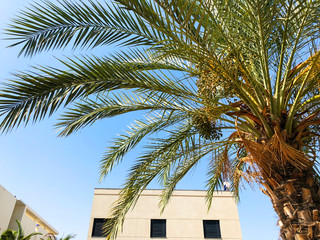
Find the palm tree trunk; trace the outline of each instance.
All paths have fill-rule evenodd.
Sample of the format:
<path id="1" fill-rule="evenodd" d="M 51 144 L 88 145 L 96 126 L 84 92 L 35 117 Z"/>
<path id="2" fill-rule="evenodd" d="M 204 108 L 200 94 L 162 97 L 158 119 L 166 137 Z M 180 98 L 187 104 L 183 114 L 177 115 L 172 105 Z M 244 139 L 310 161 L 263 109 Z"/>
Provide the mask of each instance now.
<path id="1" fill-rule="evenodd" d="M 280 175 L 275 177 L 269 178 L 263 183 L 265 190 L 262 191 L 269 196 L 273 204 L 273 206 L 279 217 L 278 223 L 281 229 L 280 234 L 284 240 L 320 240 L 320 217 L 319 219 L 320 211 L 320 184 L 315 180 L 314 175 L 312 170 L 300 171 L 296 169 L 290 174 L 290 177 L 283 178 Z"/>

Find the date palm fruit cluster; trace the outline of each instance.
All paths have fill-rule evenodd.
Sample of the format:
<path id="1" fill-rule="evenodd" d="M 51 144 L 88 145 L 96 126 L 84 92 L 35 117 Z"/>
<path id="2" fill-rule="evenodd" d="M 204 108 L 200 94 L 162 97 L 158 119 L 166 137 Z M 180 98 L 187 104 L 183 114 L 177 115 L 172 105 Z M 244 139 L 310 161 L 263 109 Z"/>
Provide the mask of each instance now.
<path id="1" fill-rule="evenodd" d="M 215 97 L 219 96 L 223 96 L 227 98 L 233 97 L 235 96 L 234 85 L 227 73 L 221 69 L 228 69 L 228 73 L 231 75 L 235 75 L 239 76 L 240 72 L 240 69 L 236 62 L 231 56 L 224 58 L 220 62 L 209 61 L 204 63 L 198 64 L 199 72 L 199 77 L 196 84 L 198 89 L 199 96 L 203 99 L 204 103 L 210 103 Z"/>
<path id="2" fill-rule="evenodd" d="M 208 140 L 219 140 L 222 136 L 222 130 L 218 127 L 216 125 L 217 123 L 215 119 L 210 117 L 211 115 L 206 110 L 206 108 L 202 108 L 204 109 L 199 109 L 193 113 L 192 118 L 192 123 L 194 126 L 199 132 L 200 136 Z"/>

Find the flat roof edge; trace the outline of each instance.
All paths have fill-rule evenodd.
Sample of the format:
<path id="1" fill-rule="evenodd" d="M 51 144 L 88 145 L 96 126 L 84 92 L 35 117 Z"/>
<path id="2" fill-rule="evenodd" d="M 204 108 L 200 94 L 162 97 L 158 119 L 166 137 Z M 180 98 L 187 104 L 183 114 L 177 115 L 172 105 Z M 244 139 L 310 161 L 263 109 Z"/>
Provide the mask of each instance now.
<path id="1" fill-rule="evenodd" d="M 208 190 L 192 189 L 176 189 L 173 191 L 192 191 L 205 192 Z M 124 188 L 93 188 L 96 190 L 121 190 Z M 153 188 L 149 189 L 145 189 L 144 191 L 153 190 L 164 190 L 159 188 L 158 189 L 154 188 Z M 217 190 L 215 191 L 213 192 L 231 192 L 233 191 Z"/>
<path id="2" fill-rule="evenodd" d="M 200 197 L 206 196 L 206 190 L 188 190 L 176 189 L 178 190 L 174 190 L 172 196 L 202 196 Z M 121 190 L 120 188 L 95 188 L 94 195 L 102 195 L 106 194 L 111 195 L 118 195 Z M 156 196 L 159 195 L 162 190 L 163 189 L 145 189 L 141 194 L 141 196 L 145 196 L 150 195 Z M 232 191 L 215 191 L 214 193 L 214 197 L 235 197 Z"/>

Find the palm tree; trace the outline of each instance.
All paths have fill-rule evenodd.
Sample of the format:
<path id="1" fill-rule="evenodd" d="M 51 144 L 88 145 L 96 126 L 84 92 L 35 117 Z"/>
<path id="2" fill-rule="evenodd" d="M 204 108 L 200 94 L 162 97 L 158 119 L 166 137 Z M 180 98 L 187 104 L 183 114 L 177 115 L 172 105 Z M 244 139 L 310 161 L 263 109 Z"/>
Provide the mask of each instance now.
<path id="1" fill-rule="evenodd" d="M 56 126 L 61 129 L 60 136 L 66 136 L 101 119 L 138 111 L 144 114 L 145 119 L 135 121 L 126 133 L 115 140 L 101 160 L 101 180 L 143 139 L 151 137 L 146 151 L 138 158 L 129 172 L 129 176 L 112 211 L 112 220 L 108 222 L 108 239 L 115 239 L 122 226 L 126 214 L 138 199 L 140 194 L 152 180 L 157 179 L 164 185 L 160 203 L 161 210 L 165 207 L 177 183 L 203 158 L 208 160 L 207 200 L 209 208 L 215 190 L 220 189 L 223 181 L 232 181 L 232 189 L 237 197 L 242 182 L 254 182 L 263 186 L 263 192 L 270 198 L 279 217 L 280 234 L 283 239 L 320 239 L 320 187 L 317 157 L 319 146 L 319 72 L 319 23 L 320 0 L 115 0 L 109 4 L 91 0 L 87 3 L 61 0 L 56 5 L 47 1 L 34 4 L 14 19 L 7 30 L 14 46 L 21 46 L 21 55 L 30 56 L 52 49 L 59 49 L 69 46 L 76 48 L 92 48 L 115 44 L 119 47 L 117 52 L 104 57 L 85 56 L 60 60 L 65 68 L 37 67 L 30 71 L 17 73 L 12 81 L 2 88 L 0 95 L 0 114 L 4 117 L 0 127 L 5 132 L 30 121 L 37 121 L 49 116 L 61 107 L 68 107 Z M 156 131 L 162 133 L 156 138 L 151 138 Z"/>
<path id="2" fill-rule="evenodd" d="M 51 233 L 49 233 L 45 235 L 42 239 L 43 240 L 58 240 L 58 238 L 53 234 Z M 76 235 L 74 234 L 69 234 L 65 237 L 61 237 L 59 240 L 71 240 L 71 239 L 76 237 Z"/>
<path id="3" fill-rule="evenodd" d="M 41 233 L 37 233 L 37 232 L 29 234 L 30 235 L 24 236 L 24 232 L 21 226 L 21 224 L 17 219 L 16 222 L 18 226 L 18 230 L 16 231 L 9 229 L 5 230 L 2 234 L 1 233 L 0 240 L 30 240 L 33 236 L 38 235 L 42 235 Z"/>

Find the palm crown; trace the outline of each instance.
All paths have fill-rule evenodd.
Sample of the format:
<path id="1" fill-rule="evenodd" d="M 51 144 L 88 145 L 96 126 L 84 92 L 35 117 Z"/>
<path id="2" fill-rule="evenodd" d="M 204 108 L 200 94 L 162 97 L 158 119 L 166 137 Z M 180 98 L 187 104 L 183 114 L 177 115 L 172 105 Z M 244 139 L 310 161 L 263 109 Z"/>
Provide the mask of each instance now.
<path id="1" fill-rule="evenodd" d="M 0 94 L 0 114 L 4 116 L 0 128 L 6 132 L 24 123 L 40 120 L 53 113 L 60 107 L 70 106 L 59 120 L 57 127 L 61 128 L 60 136 L 66 136 L 101 119 L 136 111 L 145 113 L 146 119 L 135 121 L 125 134 L 115 140 L 101 160 L 101 180 L 132 149 L 144 138 L 156 132 L 164 132 L 163 138 L 152 139 L 147 151 L 136 160 L 113 211 L 108 239 L 114 239 L 122 224 L 126 213 L 136 202 L 141 192 L 153 179 L 160 178 L 164 188 L 159 205 L 164 208 L 178 181 L 204 157 L 209 158 L 207 189 L 207 198 L 210 205 L 213 192 L 219 188 L 224 180 L 232 181 L 232 188 L 237 196 L 241 180 L 258 182 L 264 185 L 267 193 L 275 204 L 274 192 L 276 187 L 297 176 L 317 180 L 316 159 L 319 131 L 317 126 L 320 122 L 318 105 L 319 99 L 319 54 L 318 47 L 320 2 L 313 0 L 133 0 L 115 0 L 110 4 L 91 1 L 87 3 L 62 0 L 56 5 L 47 1 L 36 3 L 13 20 L 7 31 L 14 45 L 22 46 L 20 54 L 30 56 L 46 50 L 63 48 L 70 45 L 74 48 L 91 48 L 114 44 L 125 49 L 107 57 L 82 57 L 60 60 L 66 68 L 36 67 L 32 71 L 17 73 L 15 79 L 5 85 Z M 285 226 L 281 232 L 283 239 L 291 239 L 287 232 L 289 227 Z M 285 215 L 276 210 L 283 222 Z M 310 209 L 318 209 L 318 204 Z"/>

